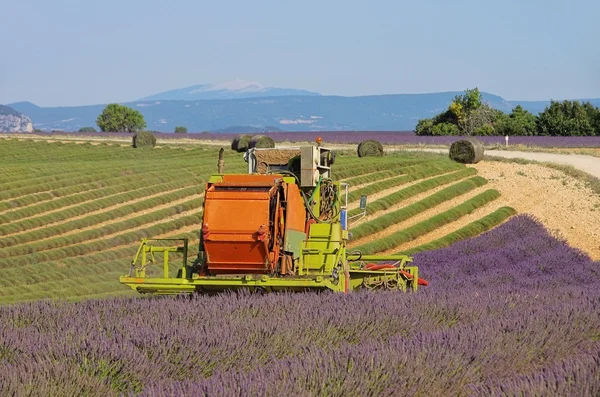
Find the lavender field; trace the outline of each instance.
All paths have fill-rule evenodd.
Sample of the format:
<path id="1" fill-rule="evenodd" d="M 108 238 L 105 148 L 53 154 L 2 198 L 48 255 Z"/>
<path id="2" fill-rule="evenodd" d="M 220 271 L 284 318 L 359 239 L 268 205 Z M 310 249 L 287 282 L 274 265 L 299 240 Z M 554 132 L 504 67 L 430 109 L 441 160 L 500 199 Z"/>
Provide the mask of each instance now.
<path id="1" fill-rule="evenodd" d="M 312 396 L 516 396 L 597 396 L 600 392 L 600 264 L 549 235 L 539 222 L 523 214 L 489 232 L 441 250 L 416 254 L 415 261 L 431 284 L 414 294 L 391 293 L 323 294 L 223 295 L 211 297 L 177 298 L 147 298 L 94 300 L 77 303 L 26 303 L 0 306 L 0 395 L 140 395 L 149 396 L 196 395 L 219 396 L 277 395 Z"/>
<path id="2" fill-rule="evenodd" d="M 313 142 L 319 136 L 323 138 L 325 142 L 346 144 L 356 144 L 366 139 L 375 139 L 384 144 L 397 145 L 424 145 L 447 146 L 458 140 L 466 138 L 462 136 L 417 136 L 411 131 L 327 131 L 325 132 L 281 132 L 264 134 L 273 138 L 276 143 L 297 142 Z M 592 148 L 600 147 L 600 136 L 510 136 L 508 145 L 520 145 L 533 147 L 576 148 L 581 148 L 585 147 Z M 224 133 L 205 133 L 176 134 L 172 133 L 153 133 L 158 139 L 171 140 L 175 139 L 210 140 L 223 140 L 230 141 L 238 134 Z M 79 138 L 106 138 L 110 137 L 131 138 L 131 133 L 106 133 L 102 132 L 90 133 L 63 133 L 39 132 L 35 134 L 48 137 L 59 135 L 66 135 Z M 486 145 L 505 145 L 505 138 L 501 136 L 481 136 L 476 138 L 480 140 Z M 13 136 L 19 136 L 15 132 Z M 21 135 L 32 135 L 29 133 Z"/>

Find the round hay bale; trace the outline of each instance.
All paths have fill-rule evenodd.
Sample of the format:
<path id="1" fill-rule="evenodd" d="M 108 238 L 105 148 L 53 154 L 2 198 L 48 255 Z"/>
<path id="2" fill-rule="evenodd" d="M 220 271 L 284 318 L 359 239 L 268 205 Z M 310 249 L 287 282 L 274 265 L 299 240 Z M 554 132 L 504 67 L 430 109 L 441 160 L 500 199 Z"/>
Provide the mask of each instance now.
<path id="1" fill-rule="evenodd" d="M 372 156 L 379 157 L 383 156 L 384 150 L 383 152 L 383 147 L 381 143 L 375 140 L 366 140 L 359 143 L 357 150 L 358 157 L 365 157 Z"/>
<path id="2" fill-rule="evenodd" d="M 151 147 L 155 147 L 156 143 L 156 137 L 151 133 L 147 131 L 141 131 L 134 134 L 132 140 L 132 145 L 134 148 Z"/>
<path id="3" fill-rule="evenodd" d="M 245 134 L 239 134 L 232 140 L 231 149 L 236 151 L 239 152 L 244 152 L 250 147 L 251 139 L 252 141 L 252 136 Z"/>
<path id="4" fill-rule="evenodd" d="M 484 153 L 484 149 L 483 145 L 479 140 L 472 138 L 469 138 L 461 140 L 455 142 L 450 146 L 449 157 L 453 160 L 457 162 L 468 164 L 473 164 L 477 163 L 483 159 Z"/>
<path id="5" fill-rule="evenodd" d="M 253 136 L 250 144 L 250 148 L 274 148 L 275 146 L 273 139 L 267 136 L 261 135 L 256 135 L 254 136 Z"/>

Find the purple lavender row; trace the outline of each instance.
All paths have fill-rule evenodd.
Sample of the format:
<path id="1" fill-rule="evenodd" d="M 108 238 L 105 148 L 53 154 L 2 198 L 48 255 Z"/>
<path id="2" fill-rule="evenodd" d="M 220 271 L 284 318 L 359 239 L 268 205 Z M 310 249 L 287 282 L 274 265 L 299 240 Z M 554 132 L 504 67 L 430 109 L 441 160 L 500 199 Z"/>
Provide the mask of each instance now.
<path id="1" fill-rule="evenodd" d="M 600 387 L 597 377 L 600 321 L 600 263 L 593 262 L 583 253 L 550 236 L 539 222 L 526 216 L 517 216 L 507 223 L 479 237 L 436 251 L 415 255 L 422 276 L 431 284 L 414 295 L 391 292 L 347 294 L 274 294 L 265 296 L 224 294 L 216 297 L 131 299 L 114 299 L 73 304 L 41 302 L 0 307 L 0 394 L 70 395 L 88 392 L 92 395 L 128 394 L 157 395 L 280 395 L 282 389 L 293 395 L 493 395 L 497 394 L 554 395 L 597 395 Z"/>
<path id="2" fill-rule="evenodd" d="M 328 131 L 324 132 L 302 132 L 268 133 L 262 134 L 272 137 L 276 143 L 295 142 L 312 142 L 318 137 L 322 137 L 326 143 L 357 144 L 366 139 L 374 139 L 386 144 L 409 145 L 437 145 L 450 146 L 453 142 L 467 138 L 463 136 L 417 136 L 411 131 L 397 131 L 393 132 L 385 131 Z M 565 148 L 574 147 L 600 147 L 600 136 L 583 136 L 557 137 L 549 136 L 510 136 L 508 145 L 519 145 L 541 147 L 561 147 Z M 195 133 L 181 134 L 153 132 L 158 139 L 176 139 L 223 140 L 231 141 L 237 134 L 223 133 Z M 127 138 L 131 137 L 131 133 L 116 133 L 92 132 L 88 133 L 70 132 L 60 133 L 83 138 L 116 137 Z M 483 136 L 475 138 L 480 140 L 486 145 L 506 145 L 505 138 L 501 136 Z M 50 136 L 57 133 L 47 132 L 36 132 L 35 135 Z"/>

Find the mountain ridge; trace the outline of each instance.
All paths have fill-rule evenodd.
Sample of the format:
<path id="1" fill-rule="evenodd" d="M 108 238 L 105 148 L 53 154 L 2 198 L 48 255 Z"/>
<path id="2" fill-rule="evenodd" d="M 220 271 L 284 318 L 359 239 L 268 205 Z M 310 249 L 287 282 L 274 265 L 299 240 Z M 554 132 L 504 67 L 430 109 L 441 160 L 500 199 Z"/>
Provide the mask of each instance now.
<path id="1" fill-rule="evenodd" d="M 189 101 L 181 100 L 152 100 L 120 102 L 141 112 L 146 120 L 148 129 L 165 132 L 173 132 L 175 126 L 182 125 L 194 132 L 227 130 L 233 126 L 249 127 L 253 129 L 276 128 L 286 131 L 314 131 L 377 130 L 384 131 L 413 130 L 419 119 L 431 117 L 447 108 L 455 96 L 464 93 L 457 91 L 434 93 L 366 95 L 360 96 L 307 95 L 275 96 L 228 99 L 210 99 Z M 29 102 L 17 102 L 8 106 L 31 117 L 36 129 L 74 131 L 84 127 L 95 126 L 96 119 L 106 104 L 65 107 L 41 107 Z M 519 104 L 534 113 L 541 112 L 551 101 L 508 101 L 498 95 L 482 92 L 483 100 L 494 108 L 507 112 Z M 600 106 L 600 98 L 587 99 L 596 106 Z"/>
<path id="2" fill-rule="evenodd" d="M 257 82 L 238 79 L 222 83 L 212 84 L 200 84 L 161 92 L 140 98 L 138 101 L 165 100 L 188 100 L 192 101 L 196 100 L 239 99 L 264 97 L 295 96 L 317 96 L 321 95 L 320 93 L 299 89 L 286 88 L 266 87 Z"/>

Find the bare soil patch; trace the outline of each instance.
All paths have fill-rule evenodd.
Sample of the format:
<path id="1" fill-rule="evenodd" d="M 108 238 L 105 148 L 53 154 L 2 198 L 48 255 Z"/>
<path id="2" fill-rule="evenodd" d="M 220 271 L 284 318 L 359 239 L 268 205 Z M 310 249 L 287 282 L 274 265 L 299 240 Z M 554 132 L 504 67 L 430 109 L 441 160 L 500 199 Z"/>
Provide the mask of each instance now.
<path id="1" fill-rule="evenodd" d="M 478 170 L 478 174 L 488 180 L 488 187 L 497 189 L 502 195 L 495 203 L 513 207 L 520 213 L 526 213 L 534 216 L 559 238 L 566 239 L 571 246 L 583 250 L 596 260 L 600 260 L 600 195 L 595 193 L 581 181 L 568 175 L 563 172 L 539 165 L 529 164 L 524 165 L 512 163 L 494 162 L 484 162 L 470 166 Z"/>

